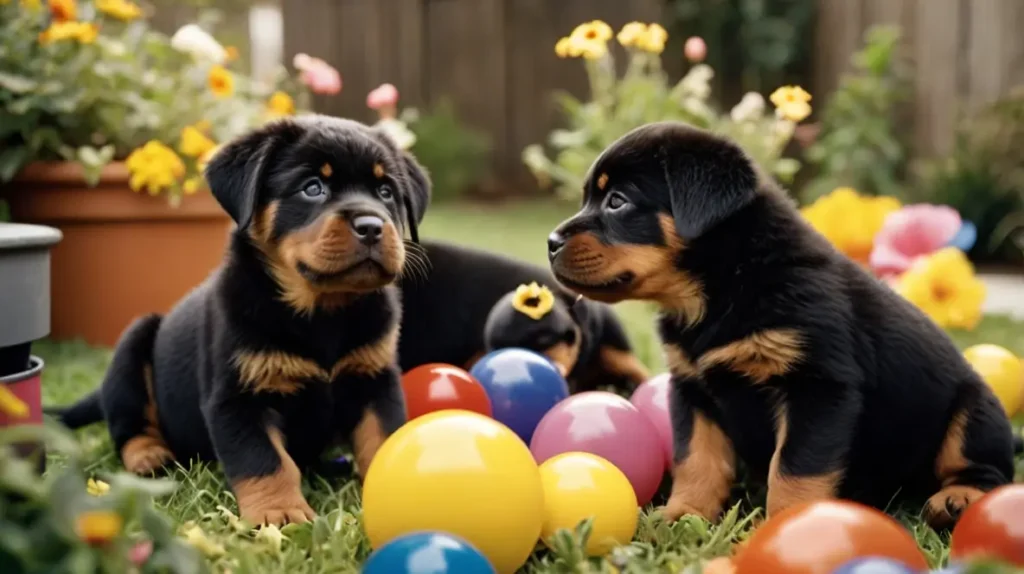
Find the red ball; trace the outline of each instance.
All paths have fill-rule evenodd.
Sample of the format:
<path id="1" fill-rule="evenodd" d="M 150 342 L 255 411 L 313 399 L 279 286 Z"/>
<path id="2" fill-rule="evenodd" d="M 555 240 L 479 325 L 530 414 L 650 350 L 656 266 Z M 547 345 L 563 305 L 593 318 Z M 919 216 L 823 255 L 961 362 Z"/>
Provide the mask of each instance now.
<path id="1" fill-rule="evenodd" d="M 832 500 L 807 503 L 791 507 L 773 516 L 757 529 L 740 551 L 735 560 L 736 574 L 828 574 L 852 559 L 871 556 L 893 559 L 912 569 L 927 570 L 928 564 L 910 533 L 898 522 L 881 512 L 860 504 L 846 501 Z"/>
<path id="2" fill-rule="evenodd" d="M 455 366 L 441 363 L 433 363 L 415 367 L 402 376 L 402 386 L 406 404 L 408 421 L 434 411 L 449 409 L 461 409 L 492 417 L 492 406 L 486 392 L 482 385 L 466 371 Z"/>
<path id="3" fill-rule="evenodd" d="M 1008 562 L 1016 566 L 1024 566 L 1024 484 L 1010 484 L 995 489 L 968 506 L 953 529 L 950 556 L 953 561 L 972 560 L 976 558 L 991 558 Z"/>

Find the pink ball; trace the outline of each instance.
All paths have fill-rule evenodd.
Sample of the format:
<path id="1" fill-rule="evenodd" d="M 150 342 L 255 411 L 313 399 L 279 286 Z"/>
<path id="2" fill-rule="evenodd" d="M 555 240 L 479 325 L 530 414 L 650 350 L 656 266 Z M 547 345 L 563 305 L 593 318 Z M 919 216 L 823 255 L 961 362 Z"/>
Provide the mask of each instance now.
<path id="1" fill-rule="evenodd" d="M 669 373 L 663 373 L 638 386 L 629 400 L 652 424 L 656 430 L 665 454 L 666 469 L 671 470 L 673 458 L 673 434 L 669 410 L 669 398 L 671 379 Z"/>
<path id="2" fill-rule="evenodd" d="M 633 486 L 638 502 L 642 506 L 651 501 L 664 475 L 666 465 L 665 456 L 656 430 L 643 414 L 626 399 L 610 392 L 592 391 L 573 395 L 556 404 L 540 421 L 529 445 L 538 465 L 556 455 L 568 452 L 587 452 L 607 459 L 625 474 Z"/>

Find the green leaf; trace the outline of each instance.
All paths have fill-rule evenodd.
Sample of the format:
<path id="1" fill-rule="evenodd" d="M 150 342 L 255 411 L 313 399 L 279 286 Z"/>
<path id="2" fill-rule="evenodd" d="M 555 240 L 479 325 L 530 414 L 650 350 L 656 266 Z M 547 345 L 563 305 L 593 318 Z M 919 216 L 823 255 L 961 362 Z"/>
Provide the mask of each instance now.
<path id="1" fill-rule="evenodd" d="M 6 182 L 11 180 L 20 170 L 26 162 L 28 155 L 28 148 L 24 146 L 12 146 L 0 152 L 0 182 Z"/>
<path id="2" fill-rule="evenodd" d="M 146 494 L 154 498 L 158 498 L 172 493 L 177 487 L 176 482 L 170 479 L 159 479 L 143 478 L 127 472 L 118 472 L 110 477 L 109 482 L 112 489 L 123 489 Z"/>
<path id="3" fill-rule="evenodd" d="M 4 72 L 0 72 L 0 87 L 14 93 L 19 94 L 29 93 L 37 88 L 38 82 L 28 77 L 8 73 Z"/>

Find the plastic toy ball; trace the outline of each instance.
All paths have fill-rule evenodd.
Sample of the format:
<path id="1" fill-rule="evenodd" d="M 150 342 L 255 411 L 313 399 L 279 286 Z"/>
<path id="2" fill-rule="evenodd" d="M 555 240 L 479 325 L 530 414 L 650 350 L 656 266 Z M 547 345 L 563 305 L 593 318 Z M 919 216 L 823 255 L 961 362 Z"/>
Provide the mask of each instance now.
<path id="1" fill-rule="evenodd" d="M 880 511 L 854 502 L 831 500 L 806 503 L 788 508 L 771 517 L 753 533 L 735 559 L 736 574 L 829 574 L 852 559 L 872 557 L 896 560 L 912 571 L 927 570 L 928 565 L 912 536 L 902 525 Z"/>
<path id="2" fill-rule="evenodd" d="M 568 452 L 588 452 L 608 460 L 624 473 L 634 488 L 639 505 L 646 505 L 653 497 L 665 473 L 665 456 L 661 442 L 653 425 L 626 399 L 610 392 L 592 391 L 574 395 L 561 402 L 545 415 L 538 425 L 530 446 L 537 463 L 543 463 L 556 455 Z"/>
<path id="3" fill-rule="evenodd" d="M 665 453 L 666 470 L 671 470 L 673 458 L 673 434 L 669 410 L 670 374 L 666 373 L 655 376 L 636 388 L 631 396 L 630 401 L 639 411 L 645 415 L 655 428 Z"/>
<path id="4" fill-rule="evenodd" d="M 855 559 L 844 564 L 832 572 L 832 574 L 918 574 L 919 571 L 908 568 L 907 566 L 900 562 L 884 558 L 869 557 L 867 558 Z"/>
<path id="5" fill-rule="evenodd" d="M 395 539 L 373 552 L 362 568 L 362 574 L 495 574 L 495 569 L 477 549 L 461 538 L 442 532 L 416 532 Z"/>
<path id="6" fill-rule="evenodd" d="M 545 507 L 541 539 L 550 546 L 550 537 L 563 528 L 572 531 L 579 523 L 588 518 L 593 518 L 592 529 L 585 551 L 591 556 L 604 555 L 617 546 L 628 544 L 632 539 L 637 526 L 639 509 L 633 488 L 624 474 L 610 462 L 593 454 L 578 452 L 560 454 L 549 459 L 540 466 L 541 479 L 544 491 Z"/>
<path id="7" fill-rule="evenodd" d="M 416 367 L 403 374 L 401 382 L 405 398 L 408 418 L 410 420 L 431 412 L 449 409 L 462 409 L 488 416 L 492 416 L 491 404 L 486 392 L 480 383 L 464 370 L 449 364 L 433 363 Z"/>
<path id="8" fill-rule="evenodd" d="M 553 363 L 540 354 L 525 349 L 508 348 L 493 351 L 481 358 L 470 370 L 470 374 L 482 384 L 490 399 L 495 419 L 511 428 L 528 445 L 538 423 L 547 411 L 569 395 L 568 385 Z"/>
<path id="9" fill-rule="evenodd" d="M 1024 484 L 1010 484 L 994 489 L 967 507 L 962 514 L 953 530 L 950 551 L 951 562 L 960 562 L 977 558 L 990 558 L 1005 561 L 1017 566 L 1024 566 Z"/>
<path id="10" fill-rule="evenodd" d="M 989 344 L 979 344 L 965 350 L 964 355 L 966 359 L 992 389 L 1008 415 L 1013 415 L 1021 406 L 1024 399 L 1024 365 L 1018 357 L 1008 350 L 1000 346 Z"/>
<path id="11" fill-rule="evenodd" d="M 463 538 L 483 553 L 500 574 L 510 574 L 526 562 L 540 537 L 544 499 L 539 470 L 525 444 L 506 426 L 480 414 L 459 410 L 448 410 L 426 414 L 406 423 L 382 444 L 367 472 L 363 488 L 363 524 L 371 544 L 376 550 L 400 536 L 421 531 L 441 531 Z"/>

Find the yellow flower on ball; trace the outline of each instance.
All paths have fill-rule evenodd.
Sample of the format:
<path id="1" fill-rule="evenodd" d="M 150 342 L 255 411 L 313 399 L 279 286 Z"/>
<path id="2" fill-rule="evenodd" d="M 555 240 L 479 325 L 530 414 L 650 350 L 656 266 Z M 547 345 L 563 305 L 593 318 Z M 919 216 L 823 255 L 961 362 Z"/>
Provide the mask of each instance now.
<path id="1" fill-rule="evenodd" d="M 887 215 L 901 208 L 901 204 L 897 199 L 886 196 L 873 197 L 860 195 L 854 189 L 847 187 L 840 187 L 821 197 L 811 204 L 801 209 L 802 215 L 816 230 L 827 238 L 836 248 L 847 256 L 863 265 L 867 265 L 876 235 L 881 229 Z"/>
<path id="2" fill-rule="evenodd" d="M 536 320 L 540 319 L 550 312 L 554 304 L 554 298 L 553 294 L 548 287 L 539 285 L 535 282 L 528 284 L 522 284 L 518 286 L 512 299 L 512 305 L 514 309 Z"/>
<path id="3" fill-rule="evenodd" d="M 1008 416 L 1013 416 L 1024 404 L 1024 363 L 1010 351 L 1002 347 L 992 344 L 979 344 L 968 348 L 964 352 L 965 358 L 993 391 L 1003 407 Z"/>
<path id="4" fill-rule="evenodd" d="M 898 280 L 897 291 L 916 306 L 942 328 L 975 329 L 982 316 L 982 308 L 986 295 L 986 285 L 975 276 L 973 266 L 962 251 L 955 247 L 946 247 L 916 261 Z"/>

